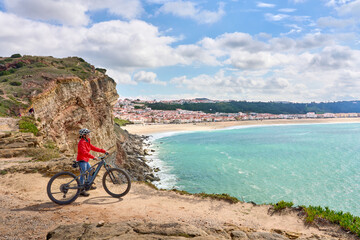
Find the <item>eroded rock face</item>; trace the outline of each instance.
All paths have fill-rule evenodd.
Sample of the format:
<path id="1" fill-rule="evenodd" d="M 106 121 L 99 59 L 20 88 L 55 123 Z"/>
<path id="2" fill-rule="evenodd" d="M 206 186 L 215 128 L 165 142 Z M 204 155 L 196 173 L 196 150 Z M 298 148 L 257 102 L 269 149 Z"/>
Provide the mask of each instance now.
<path id="1" fill-rule="evenodd" d="M 257 231 L 253 229 L 250 231 L 243 230 L 228 231 L 221 229 L 216 230 L 203 226 L 195 226 L 187 223 L 179 222 L 158 223 L 144 222 L 130 222 L 108 223 L 101 221 L 97 224 L 96 223 L 88 224 L 62 225 L 51 231 L 47 235 L 47 239 L 55 240 L 60 239 L 158 239 L 193 239 L 202 240 L 221 239 L 244 240 L 279 240 L 294 239 L 309 240 L 320 239 L 329 240 L 334 238 L 326 236 L 310 236 L 302 238 L 290 238 L 284 234 L 282 235 L 276 233 L 266 232 L 262 230 Z"/>
<path id="2" fill-rule="evenodd" d="M 116 146 L 116 138 L 113 129 L 113 124 L 112 107 L 118 97 L 116 90 L 116 83 L 110 78 L 105 75 L 99 75 L 90 79 L 83 80 L 77 77 L 59 78 L 52 80 L 46 90 L 42 93 L 32 98 L 32 105 L 35 111 L 35 118 L 40 120 L 40 125 L 41 133 L 44 139 L 54 141 L 59 148 L 61 152 L 71 155 L 77 153 L 78 133 L 79 129 L 86 128 L 92 130 L 91 139 L 93 145 L 108 150 L 115 150 Z"/>
<path id="3" fill-rule="evenodd" d="M 47 239 L 55 240 L 58 239 L 135 239 L 184 239 L 188 238 L 201 239 L 223 239 L 221 238 L 216 238 L 208 234 L 203 230 L 194 226 L 184 223 L 163 223 L 159 224 L 135 222 L 123 222 L 119 223 L 107 223 L 103 225 L 93 224 L 74 225 L 60 226 L 47 234 Z"/>

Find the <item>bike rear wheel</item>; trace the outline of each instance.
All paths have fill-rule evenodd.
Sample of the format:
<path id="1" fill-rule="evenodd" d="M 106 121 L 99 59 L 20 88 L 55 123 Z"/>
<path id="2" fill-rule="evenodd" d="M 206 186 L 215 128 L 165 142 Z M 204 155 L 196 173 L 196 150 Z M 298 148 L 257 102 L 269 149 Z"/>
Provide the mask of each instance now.
<path id="1" fill-rule="evenodd" d="M 76 200 L 78 197 L 80 193 L 80 182 L 76 175 L 70 172 L 60 172 L 53 176 L 49 181 L 47 187 L 47 193 L 49 198 L 55 203 L 62 205 L 69 204 Z"/>
<path id="2" fill-rule="evenodd" d="M 103 186 L 106 192 L 110 195 L 114 197 L 119 198 L 125 196 L 129 191 L 131 187 L 131 182 L 130 177 L 124 170 L 116 168 L 109 168 L 105 173 L 102 180 Z"/>

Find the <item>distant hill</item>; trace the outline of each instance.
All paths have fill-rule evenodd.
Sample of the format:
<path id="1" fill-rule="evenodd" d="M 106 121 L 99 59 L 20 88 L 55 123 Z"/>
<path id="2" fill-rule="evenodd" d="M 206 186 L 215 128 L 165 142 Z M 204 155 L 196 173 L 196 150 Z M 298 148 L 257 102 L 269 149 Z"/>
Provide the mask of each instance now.
<path id="1" fill-rule="evenodd" d="M 195 111 L 202 111 L 206 113 L 213 113 L 217 112 L 230 113 L 234 113 L 241 112 L 246 113 L 253 112 L 260 113 L 283 114 L 305 114 L 308 112 L 315 112 L 316 114 L 329 113 L 360 113 L 360 101 L 348 101 L 312 103 L 302 103 L 280 102 L 258 102 L 236 101 L 232 101 L 228 102 L 208 103 L 193 103 L 175 104 L 155 103 L 146 105 L 155 110 L 174 110 L 179 109 Z"/>
<path id="2" fill-rule="evenodd" d="M 104 75 L 106 71 L 105 69 L 96 68 L 79 57 L 70 57 L 61 59 L 52 57 L 26 56 L 22 56 L 19 54 L 15 54 L 10 57 L 0 57 L 0 116 L 17 116 L 20 112 L 24 111 L 31 106 L 31 98 L 43 92 L 50 83 L 55 79 L 59 78 L 78 77 L 83 80 L 90 79 L 99 75 Z"/>

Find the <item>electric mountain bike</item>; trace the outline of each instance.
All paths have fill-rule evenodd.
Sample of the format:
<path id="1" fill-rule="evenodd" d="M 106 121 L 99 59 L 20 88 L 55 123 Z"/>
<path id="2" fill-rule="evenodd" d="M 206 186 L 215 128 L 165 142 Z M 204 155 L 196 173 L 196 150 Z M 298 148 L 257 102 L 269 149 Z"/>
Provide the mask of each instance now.
<path id="1" fill-rule="evenodd" d="M 65 171 L 58 173 L 51 178 L 48 183 L 47 188 L 47 193 L 49 198 L 55 203 L 62 205 L 69 204 L 73 202 L 78 198 L 81 191 L 90 189 L 102 166 L 104 166 L 106 170 L 103 176 L 102 181 L 103 186 L 106 192 L 113 197 L 118 198 L 125 196 L 129 191 L 131 187 L 131 182 L 130 177 L 127 172 L 121 169 L 117 168 L 113 168 L 105 162 L 106 155 L 99 157 L 100 161 L 83 173 L 78 176 L 70 172 Z M 80 176 L 83 176 L 85 180 L 85 184 L 80 184 Z M 75 162 L 72 167 L 77 167 Z"/>

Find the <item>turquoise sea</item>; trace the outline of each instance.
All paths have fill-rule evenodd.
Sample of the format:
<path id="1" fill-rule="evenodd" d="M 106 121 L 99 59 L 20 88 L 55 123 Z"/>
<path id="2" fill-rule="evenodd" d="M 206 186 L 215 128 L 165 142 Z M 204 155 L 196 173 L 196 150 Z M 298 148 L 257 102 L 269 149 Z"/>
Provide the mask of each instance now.
<path id="1" fill-rule="evenodd" d="M 175 188 L 194 193 L 204 192 L 209 193 L 227 193 L 244 201 L 252 201 L 259 204 L 264 203 L 275 203 L 281 200 L 291 201 L 296 205 L 328 206 L 332 209 L 351 213 L 360 217 L 360 123 L 355 123 L 341 124 L 276 125 L 257 126 L 201 132 L 176 133 L 164 135 L 154 135 L 153 146 L 155 153 L 150 161 L 152 165 L 160 168 L 158 175 L 161 179 L 156 186 L 168 189 Z"/>

